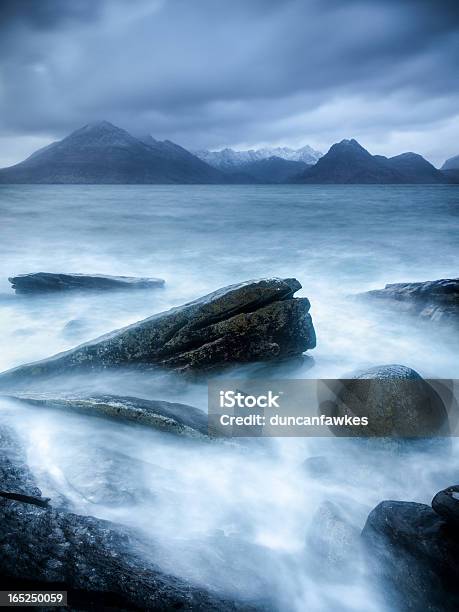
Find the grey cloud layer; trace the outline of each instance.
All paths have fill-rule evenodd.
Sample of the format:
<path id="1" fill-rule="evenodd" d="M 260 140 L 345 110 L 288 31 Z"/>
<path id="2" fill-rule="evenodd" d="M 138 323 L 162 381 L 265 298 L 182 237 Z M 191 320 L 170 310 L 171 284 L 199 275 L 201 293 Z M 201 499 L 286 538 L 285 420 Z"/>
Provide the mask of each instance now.
<path id="1" fill-rule="evenodd" d="M 456 151 L 457 134 L 452 127 L 459 109 L 459 3 L 454 1 L 394 0 L 281 0 L 164 0 L 108 1 L 86 0 L 3 0 L 0 5 L 0 133 L 6 136 L 45 134 L 58 137 L 88 121 L 105 118 L 138 133 L 148 131 L 160 138 L 168 137 L 191 147 L 216 147 L 228 144 L 287 143 L 310 143 L 325 149 L 334 140 L 348 136 L 361 137 L 366 145 L 382 149 L 419 143 L 424 154 L 440 158 Z M 436 142 L 444 132 L 450 133 L 451 142 Z"/>

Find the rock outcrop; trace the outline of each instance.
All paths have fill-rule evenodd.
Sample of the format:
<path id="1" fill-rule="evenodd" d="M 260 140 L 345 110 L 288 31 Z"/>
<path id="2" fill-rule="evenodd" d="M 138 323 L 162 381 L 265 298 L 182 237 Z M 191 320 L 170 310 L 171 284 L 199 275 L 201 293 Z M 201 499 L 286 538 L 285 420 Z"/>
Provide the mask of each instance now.
<path id="1" fill-rule="evenodd" d="M 369 515 L 362 534 L 373 576 L 379 584 L 390 609 L 408 611 L 451 612 L 459 609 L 459 539 L 455 526 L 451 525 L 440 516 L 428 505 L 408 502 L 383 501 Z"/>
<path id="2" fill-rule="evenodd" d="M 116 524 L 89 516 L 83 516 L 38 503 L 42 494 L 25 462 L 25 455 L 13 431 L 0 424 L 0 582 L 18 588 L 30 585 L 41 590 L 55 589 L 68 591 L 69 605 L 82 609 L 118 609 L 169 610 L 211 610 L 218 611 L 253 610 L 257 607 L 248 602 L 234 601 L 162 570 L 158 562 L 161 555 L 158 546 L 147 538 L 138 536 L 135 531 Z"/>
<path id="3" fill-rule="evenodd" d="M 33 378 L 76 371 L 110 368 L 116 366 L 150 367 L 155 366 L 181 371 L 203 371 L 220 366 L 296 356 L 315 346 L 315 332 L 309 312 L 310 304 L 307 298 L 293 298 L 294 293 L 302 287 L 296 279 L 271 278 L 247 282 L 227 287 L 179 307 L 163 312 L 44 360 L 15 368 L 0 375 L 0 386 L 4 388 L 22 381 L 29 381 Z"/>
<path id="4" fill-rule="evenodd" d="M 73 291 L 103 291 L 116 290 L 147 289 L 161 287 L 166 283 L 163 279 L 119 276 L 102 275 L 51 273 L 40 272 L 36 273 L 23 274 L 12 277 L 8 279 L 17 294 L 37 294 L 54 292 Z"/>
<path id="5" fill-rule="evenodd" d="M 102 395 L 81 396 L 69 395 L 43 394 L 23 394 L 15 396 L 9 396 L 11 399 L 35 406 L 61 410 L 94 416 L 132 422 L 165 432 L 190 437 L 198 437 L 207 436 L 208 430 L 207 416 L 203 411 L 190 405 L 158 400 L 149 400 L 130 396 Z"/>
<path id="6" fill-rule="evenodd" d="M 387 284 L 384 289 L 375 290 L 360 294 L 359 296 L 379 303 L 385 307 L 395 308 L 399 311 L 414 315 L 427 320 L 446 322 L 459 323 L 459 278 L 445 279 L 423 282 Z"/>

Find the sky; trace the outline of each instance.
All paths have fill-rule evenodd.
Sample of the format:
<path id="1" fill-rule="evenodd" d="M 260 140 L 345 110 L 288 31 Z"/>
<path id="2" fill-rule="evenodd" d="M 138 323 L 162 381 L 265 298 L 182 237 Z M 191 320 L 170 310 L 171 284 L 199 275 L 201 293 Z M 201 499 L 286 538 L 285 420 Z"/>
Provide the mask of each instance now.
<path id="1" fill-rule="evenodd" d="M 281 145 L 297 147 L 307 144 L 325 153 L 334 142 L 353 137 L 374 154 L 393 155 L 415 150 L 437 165 L 459 152 L 459 0 L 0 0 L 0 167 L 16 163 L 37 149 L 92 121 L 107 120 L 137 135 L 149 133 L 158 139 L 169 139 L 191 149 L 231 147 L 241 149 Z"/>

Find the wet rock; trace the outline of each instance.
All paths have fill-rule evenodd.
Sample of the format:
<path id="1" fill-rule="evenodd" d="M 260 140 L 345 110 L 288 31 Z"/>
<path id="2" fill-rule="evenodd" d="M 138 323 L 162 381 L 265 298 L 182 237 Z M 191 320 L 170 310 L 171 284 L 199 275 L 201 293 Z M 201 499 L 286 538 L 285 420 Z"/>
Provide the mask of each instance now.
<path id="1" fill-rule="evenodd" d="M 34 497 L 41 497 L 41 491 L 37 486 L 26 464 L 26 454 L 14 430 L 6 425 L 0 425 L 0 490 L 6 492 Z"/>
<path id="2" fill-rule="evenodd" d="M 294 293 L 302 287 L 296 279 L 278 279 L 274 278 L 247 282 L 227 287 L 184 305 L 153 316 L 44 360 L 16 368 L 0 375 L 0 385 L 16 384 L 20 381 L 65 372 L 94 370 L 126 365 L 140 367 L 156 366 L 181 371 L 202 371 L 231 364 L 263 361 L 299 355 L 315 346 L 315 333 L 309 312 L 310 304 L 307 298 L 293 298 Z"/>
<path id="3" fill-rule="evenodd" d="M 459 278 L 454 279 L 445 279 L 423 282 L 388 284 L 384 289 L 370 291 L 359 295 L 388 307 L 396 308 L 400 311 L 415 315 L 425 319 L 435 321 L 459 323 Z"/>
<path id="4" fill-rule="evenodd" d="M 449 524 L 459 529 L 459 485 L 455 485 L 441 491 L 436 494 L 432 501 L 432 509 Z"/>
<path id="5" fill-rule="evenodd" d="M 120 290 L 143 289 L 157 288 L 163 286 L 165 282 L 163 279 L 155 278 L 129 277 L 121 276 L 78 274 L 65 274 L 40 272 L 36 273 L 22 274 L 8 279 L 17 294 L 36 294 L 53 292 L 72 291 L 99 291 Z"/>
<path id="6" fill-rule="evenodd" d="M 329 416 L 368 417 L 368 425 L 345 425 L 333 427 L 334 434 L 342 436 L 389 437 L 399 438 L 445 436 L 449 434 L 448 412 L 440 396 L 417 372 L 403 365 L 384 365 L 371 368 L 346 379 L 335 381 L 324 381 L 319 388 L 319 399 L 321 411 Z"/>
<path id="7" fill-rule="evenodd" d="M 459 539 L 456 532 L 429 506 L 417 503 L 390 501 L 383 501 L 371 512 L 363 529 L 362 536 L 373 577 L 379 584 L 382 593 L 391 609 L 407 611 L 451 612 L 459 610 Z"/>
<path id="8" fill-rule="evenodd" d="M 50 588 L 69 591 L 70 606 L 74 593 L 88 602 L 97 598 L 99 609 L 104 609 L 107 602 L 113 609 L 198 610 L 247 610 L 264 609 L 246 601 L 242 602 L 192 584 L 188 581 L 161 569 L 161 552 L 156 543 L 128 528 L 89 516 L 83 516 L 49 507 L 40 507 L 36 504 L 0 497 L 0 583 L 5 584 L 38 584 L 45 590 Z M 20 459 L 23 455 L 19 441 L 0 425 L 0 440 L 6 439 L 15 468 L 13 476 L 4 455 L 0 453 L 0 489 L 13 487 L 27 489 L 34 478 Z M 40 489 L 34 487 L 35 497 L 41 497 Z"/>
<path id="9" fill-rule="evenodd" d="M 208 426 L 207 415 L 199 409 L 189 405 L 158 400 L 148 400 L 140 398 L 110 395 L 96 395 L 85 397 L 68 395 L 58 396 L 42 393 L 44 394 L 22 394 L 8 397 L 14 400 L 36 406 L 62 410 L 95 416 L 128 421 L 173 434 L 200 438 L 208 435 Z"/>

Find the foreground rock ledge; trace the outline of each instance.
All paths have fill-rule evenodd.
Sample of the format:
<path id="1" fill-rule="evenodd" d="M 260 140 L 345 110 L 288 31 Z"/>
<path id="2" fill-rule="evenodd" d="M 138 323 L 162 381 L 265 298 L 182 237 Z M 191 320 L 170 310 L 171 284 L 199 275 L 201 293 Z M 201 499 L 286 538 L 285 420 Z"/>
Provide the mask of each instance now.
<path id="1" fill-rule="evenodd" d="M 384 289 L 369 291 L 358 296 L 377 301 L 390 307 L 396 307 L 401 310 L 428 320 L 459 323 L 459 278 L 445 279 L 423 282 L 388 284 Z"/>
<path id="2" fill-rule="evenodd" d="M 159 278 L 150 278 L 119 276 L 102 275 L 98 274 L 91 275 L 87 274 L 64 274 L 40 272 L 36 273 L 22 274 L 8 279 L 17 294 L 36 294 L 53 292 L 72 291 L 98 291 L 158 288 L 164 285 L 165 281 Z"/>
<path id="3" fill-rule="evenodd" d="M 42 496 L 26 463 L 26 455 L 13 430 L 0 424 L 0 585 L 14 585 L 20 589 L 34 583 L 34 589 L 44 590 L 55 589 L 69 591 L 70 605 L 76 596 L 79 600 L 76 609 L 165 610 L 194 610 L 225 611 L 268 609 L 263 605 L 258 606 L 249 602 L 235 600 L 197 585 L 163 570 L 154 558 L 161 560 L 161 551 L 154 541 L 147 540 L 128 528 L 90 516 L 83 516 L 52 507 Z"/>
<path id="4" fill-rule="evenodd" d="M 315 334 L 309 310 L 310 304 L 308 298 L 293 298 L 294 293 L 302 287 L 296 279 L 271 278 L 242 283 L 224 288 L 182 306 L 163 312 L 44 360 L 16 368 L 0 375 L 0 386 L 4 388 L 11 383 L 36 377 L 76 371 L 109 368 L 116 366 L 158 366 L 181 371 L 192 370 L 204 370 L 224 365 L 296 356 L 315 346 Z"/>
<path id="5" fill-rule="evenodd" d="M 34 406 L 61 410 L 99 417 L 131 422 L 165 432 L 186 437 L 198 438 L 207 437 L 208 433 L 207 415 L 201 410 L 190 405 L 159 400 L 150 400 L 128 396 L 104 395 L 80 396 L 64 395 L 60 396 L 47 393 L 39 394 L 24 394 L 4 396 L 15 401 Z"/>

